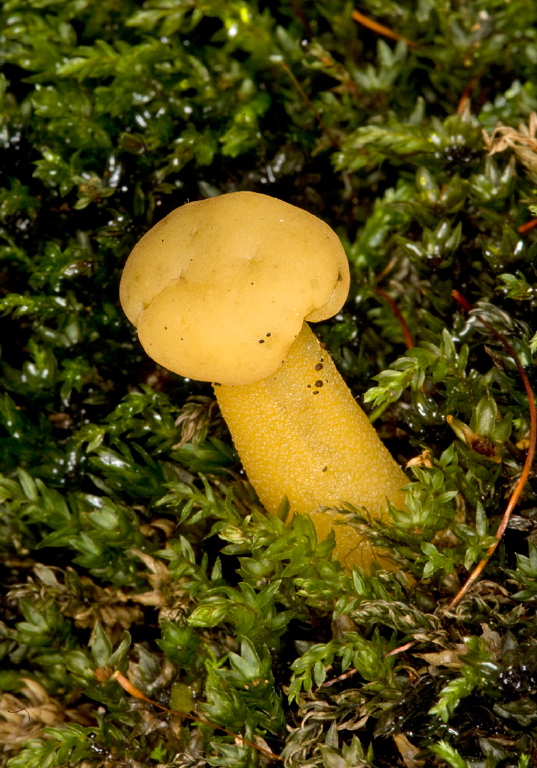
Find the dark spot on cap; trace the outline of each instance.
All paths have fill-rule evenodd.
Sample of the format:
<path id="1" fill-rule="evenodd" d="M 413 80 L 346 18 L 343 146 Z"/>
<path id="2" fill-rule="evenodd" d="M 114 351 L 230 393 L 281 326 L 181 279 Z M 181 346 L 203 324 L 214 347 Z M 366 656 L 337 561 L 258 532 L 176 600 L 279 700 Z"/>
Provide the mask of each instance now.
<path id="1" fill-rule="evenodd" d="M 325 466 L 324 468 L 323 466 L 322 472 L 326 472 L 327 470 L 327 466 Z"/>
<path id="2" fill-rule="evenodd" d="M 322 370 L 323 368 L 323 364 L 321 363 L 319 363 L 315 365 L 315 370 L 318 371 Z"/>
<path id="3" fill-rule="evenodd" d="M 271 336 L 271 332 L 268 332 L 266 335 L 266 337 L 270 337 Z"/>
<path id="4" fill-rule="evenodd" d="M 311 388 L 311 385 L 309 384 L 307 384 L 307 388 Z"/>
<path id="5" fill-rule="evenodd" d="M 321 386 L 322 388 L 323 384 L 322 380 L 318 380 L 315 382 L 315 386 L 320 388 Z"/>
<path id="6" fill-rule="evenodd" d="M 217 382 L 213 382 L 213 386 L 217 387 L 221 386 L 221 384 Z"/>
<path id="7" fill-rule="evenodd" d="M 319 393 L 319 391 L 317 390 L 315 390 L 311 393 L 315 395 Z"/>
<path id="8" fill-rule="evenodd" d="M 260 344 L 262 344 L 266 342 L 262 339 L 260 340 L 258 340 Z"/>

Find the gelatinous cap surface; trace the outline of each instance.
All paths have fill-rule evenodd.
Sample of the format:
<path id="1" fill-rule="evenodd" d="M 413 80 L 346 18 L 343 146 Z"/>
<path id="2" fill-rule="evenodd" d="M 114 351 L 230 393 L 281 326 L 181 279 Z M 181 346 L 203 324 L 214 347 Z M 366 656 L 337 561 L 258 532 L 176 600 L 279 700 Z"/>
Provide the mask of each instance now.
<path id="1" fill-rule="evenodd" d="M 341 309 L 349 290 L 349 268 L 344 250 L 337 236 L 329 226 L 308 212 L 269 196 L 250 192 L 237 192 L 185 205 L 175 210 L 151 229 L 134 248 L 126 264 L 120 285 L 120 298 L 125 313 L 138 330 L 140 340 L 147 353 L 161 365 L 185 377 L 231 385 L 249 384 L 263 379 L 276 371 L 301 328 L 304 320 L 319 321 L 332 316 Z"/>

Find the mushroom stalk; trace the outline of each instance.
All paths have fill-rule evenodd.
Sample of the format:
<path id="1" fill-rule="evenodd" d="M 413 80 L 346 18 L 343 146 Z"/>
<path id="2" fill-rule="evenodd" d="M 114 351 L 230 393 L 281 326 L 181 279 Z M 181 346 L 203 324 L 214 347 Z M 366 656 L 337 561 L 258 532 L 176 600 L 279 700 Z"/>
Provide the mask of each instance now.
<path id="1" fill-rule="evenodd" d="M 338 372 L 327 351 L 323 347 L 305 322 L 281 365 L 274 374 L 256 383 L 241 386 L 215 385 L 216 397 L 249 479 L 267 510 L 275 513 L 286 496 L 292 513 L 311 513 L 320 540 L 328 534 L 337 515 L 322 507 L 340 507 L 343 501 L 366 508 L 370 515 L 380 517 L 386 509 L 388 499 L 399 507 L 404 506 L 404 492 L 400 489 L 409 481 L 385 447 Z M 357 531 L 349 526 L 335 525 L 336 555 L 347 567 L 357 564 L 367 567 L 379 556 Z"/>

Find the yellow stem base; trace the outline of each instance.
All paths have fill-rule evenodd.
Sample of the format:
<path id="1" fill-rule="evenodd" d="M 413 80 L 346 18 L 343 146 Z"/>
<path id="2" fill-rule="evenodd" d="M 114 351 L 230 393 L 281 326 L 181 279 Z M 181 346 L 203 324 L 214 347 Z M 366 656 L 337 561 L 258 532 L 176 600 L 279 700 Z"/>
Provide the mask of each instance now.
<path id="1" fill-rule="evenodd" d="M 404 506 L 404 494 L 400 488 L 409 481 L 383 444 L 341 377 L 331 358 L 305 323 L 300 333 L 277 372 L 261 382 L 243 386 L 215 386 L 216 395 L 249 479 L 266 509 L 271 512 L 277 511 L 284 497 L 289 501 L 291 513 L 310 513 L 320 539 L 325 538 L 333 527 L 336 535 L 336 555 L 347 568 L 357 563 L 369 569 L 372 560 L 379 560 L 385 568 L 389 563 L 352 526 L 332 525 L 339 515 L 331 510 L 320 511 L 319 507 L 340 507 L 343 502 L 365 507 L 372 516 L 382 515 L 388 499 L 400 507 Z"/>

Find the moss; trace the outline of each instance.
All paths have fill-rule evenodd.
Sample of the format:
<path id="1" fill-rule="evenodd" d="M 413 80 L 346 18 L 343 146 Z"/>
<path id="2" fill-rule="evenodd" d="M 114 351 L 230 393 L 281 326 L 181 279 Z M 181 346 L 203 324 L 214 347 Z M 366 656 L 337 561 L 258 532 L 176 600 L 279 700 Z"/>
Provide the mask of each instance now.
<path id="1" fill-rule="evenodd" d="M 1 506 L 0 681 L 0 764 L 10 768 L 53 766 L 242 766 L 271 763 L 265 748 L 295 766 L 514 766 L 535 762 L 537 706 L 535 495 L 532 477 L 526 485 L 500 545 L 481 578 L 456 606 L 448 608 L 460 586 L 491 545 L 530 444 L 530 409 L 513 351 L 531 381 L 537 348 L 535 199 L 536 9 L 528 0 L 507 3 L 365 0 L 358 11 L 339 0 L 266 4 L 243 0 L 119 2 L 115 0 L 8 0 L 1 9 L 0 96 L 0 253 L 2 336 L 0 419 Z M 266 192 L 317 214 L 337 230 L 345 245 L 354 277 L 345 310 L 318 330 L 357 397 L 364 400 L 383 439 L 413 476 L 406 510 L 393 510 L 389 528 L 346 506 L 342 517 L 393 553 L 415 584 L 401 574 L 346 572 L 330 558 L 332 541 L 318 543 L 310 520 L 297 517 L 292 526 L 264 513 L 246 480 L 208 389 L 158 369 L 146 359 L 118 305 L 118 278 L 130 248 L 151 225 L 184 201 L 241 189 Z M 155 704 L 174 709 L 174 691 L 190 691 L 192 721 L 128 696 L 113 676 L 115 669 Z"/>

